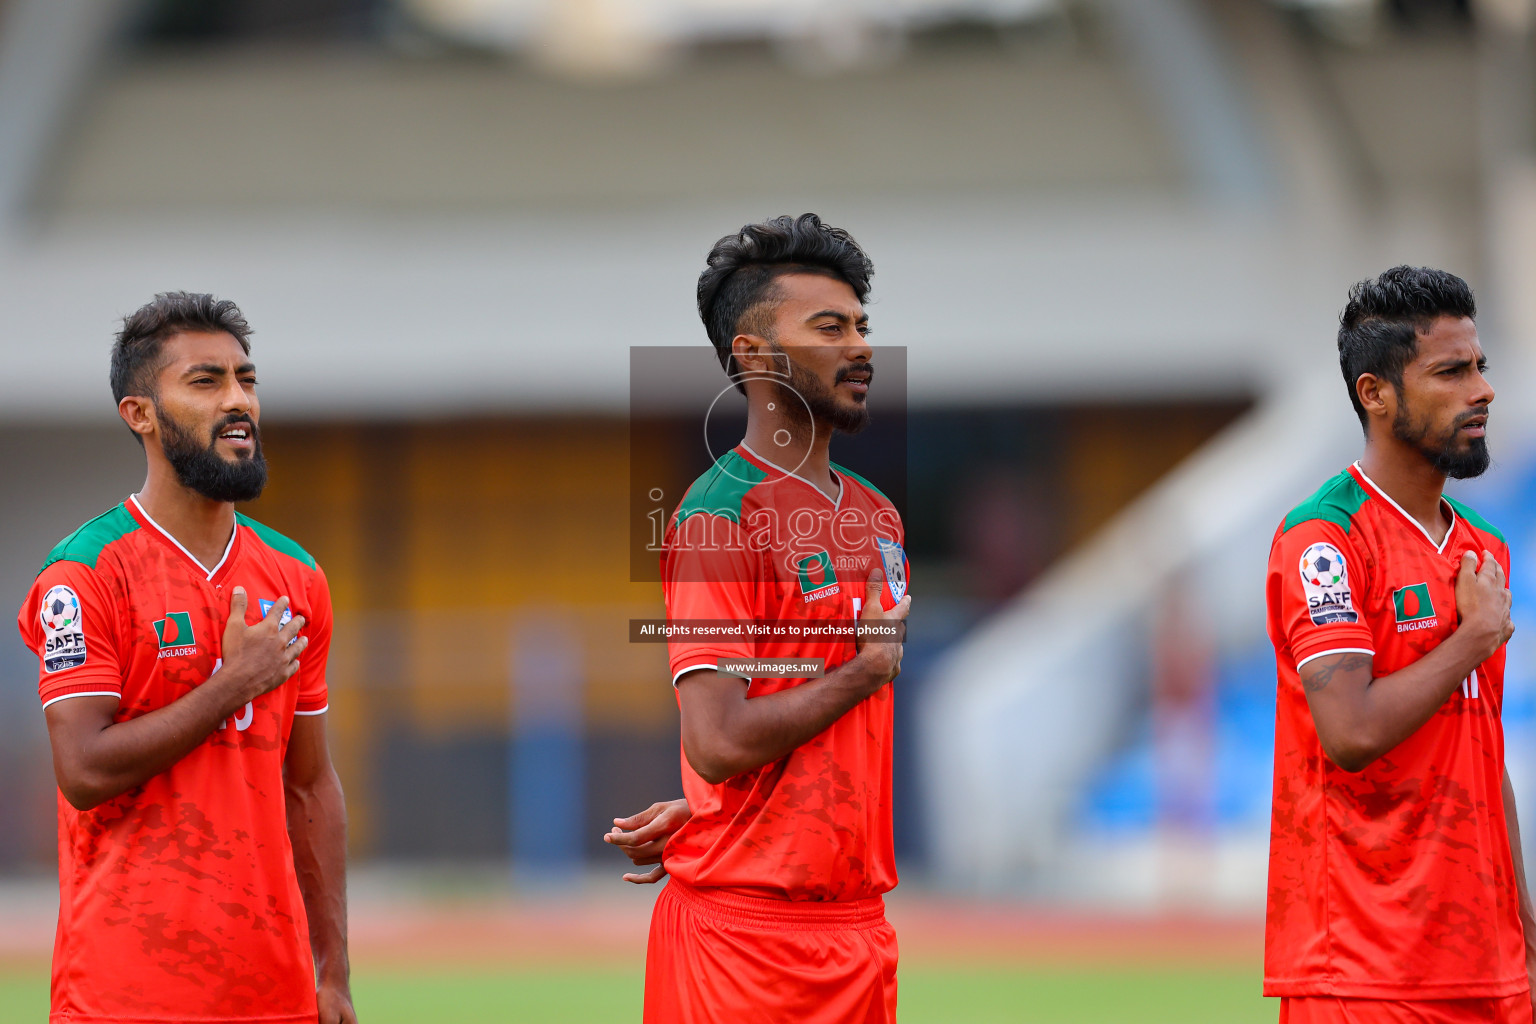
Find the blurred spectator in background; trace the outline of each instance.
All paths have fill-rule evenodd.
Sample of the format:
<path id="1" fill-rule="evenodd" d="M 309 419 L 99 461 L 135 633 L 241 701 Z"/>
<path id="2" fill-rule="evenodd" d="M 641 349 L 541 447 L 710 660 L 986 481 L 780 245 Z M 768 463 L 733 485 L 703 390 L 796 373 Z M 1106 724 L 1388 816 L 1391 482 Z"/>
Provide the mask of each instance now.
<path id="1" fill-rule="evenodd" d="M 1166 897 L 1174 903 L 1196 902 L 1213 861 L 1211 834 L 1215 824 L 1215 750 L 1216 732 L 1215 673 L 1212 645 L 1190 573 L 1177 574 L 1154 610 L 1152 647 L 1151 716 L 1155 778 L 1156 821 L 1162 844 L 1162 883 Z"/>

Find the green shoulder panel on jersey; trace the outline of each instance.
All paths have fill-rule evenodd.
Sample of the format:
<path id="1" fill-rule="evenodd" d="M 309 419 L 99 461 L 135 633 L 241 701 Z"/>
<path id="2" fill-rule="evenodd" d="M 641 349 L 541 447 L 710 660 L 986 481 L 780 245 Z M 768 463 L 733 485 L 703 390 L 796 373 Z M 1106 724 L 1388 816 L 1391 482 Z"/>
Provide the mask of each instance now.
<path id="1" fill-rule="evenodd" d="M 123 504 L 119 504 L 107 512 L 87 522 L 57 544 L 49 554 L 39 573 L 58 561 L 71 561 L 81 563 L 94 568 L 104 548 L 118 539 L 139 529 L 139 525 Z"/>
<path id="2" fill-rule="evenodd" d="M 317 568 L 317 563 L 307 551 L 291 539 L 243 514 L 236 512 L 237 523 L 250 528 L 265 545 L 274 550 L 295 559 L 313 570 Z"/>
<path id="3" fill-rule="evenodd" d="M 1459 516 L 1481 531 L 1492 535 L 1502 542 L 1508 543 L 1502 533 L 1472 508 L 1446 495 L 1446 500 Z"/>
<path id="4" fill-rule="evenodd" d="M 1335 523 L 1347 533 L 1351 530 L 1352 517 L 1370 497 L 1353 476 L 1346 470 L 1329 480 L 1304 502 L 1296 507 L 1285 517 L 1282 534 L 1306 521 L 1323 520 Z"/>
<path id="5" fill-rule="evenodd" d="M 714 514 L 740 524 L 743 500 L 748 492 L 766 478 L 766 472 L 733 450 L 717 460 L 714 466 L 691 485 L 678 509 L 677 522 L 681 522 L 694 515 L 704 513 Z"/>
<path id="6" fill-rule="evenodd" d="M 889 503 L 890 499 L 877 487 L 864 477 L 835 463 L 831 463 L 831 468 L 838 473 L 850 477 Z"/>

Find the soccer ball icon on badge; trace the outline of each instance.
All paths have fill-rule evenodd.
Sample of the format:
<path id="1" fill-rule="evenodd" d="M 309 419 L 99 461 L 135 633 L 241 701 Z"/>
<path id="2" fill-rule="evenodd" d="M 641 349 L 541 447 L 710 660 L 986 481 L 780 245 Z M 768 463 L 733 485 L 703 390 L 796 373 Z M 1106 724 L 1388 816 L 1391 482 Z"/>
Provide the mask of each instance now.
<path id="1" fill-rule="evenodd" d="M 41 603 L 41 618 L 44 626 L 56 632 L 71 628 L 80 621 L 80 607 L 78 599 L 72 590 L 63 586 L 56 586 L 46 593 Z"/>
<path id="2" fill-rule="evenodd" d="M 1344 558 L 1340 552 L 1330 544 L 1313 544 L 1303 555 L 1301 565 L 1303 577 L 1312 585 L 1326 589 L 1338 585 L 1344 580 L 1346 573 Z"/>

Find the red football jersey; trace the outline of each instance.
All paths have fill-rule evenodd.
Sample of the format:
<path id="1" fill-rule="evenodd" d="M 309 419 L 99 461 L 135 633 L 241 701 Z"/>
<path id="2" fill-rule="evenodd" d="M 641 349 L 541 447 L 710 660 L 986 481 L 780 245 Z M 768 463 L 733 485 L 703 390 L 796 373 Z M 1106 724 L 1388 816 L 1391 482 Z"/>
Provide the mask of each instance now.
<path id="1" fill-rule="evenodd" d="M 103 694 L 119 697 L 118 722 L 164 707 L 205 681 L 217 670 L 233 587 L 244 586 L 253 625 L 276 599 L 287 595 L 310 640 L 297 675 L 229 719 L 183 759 L 142 785 L 83 813 L 58 797 L 60 912 L 53 963 L 52 1020 L 96 1024 L 259 1021 L 265 1024 L 313 1024 L 317 1010 L 308 930 L 287 831 L 282 767 L 294 717 L 326 710 L 325 664 L 332 628 L 326 577 L 297 543 L 241 515 L 222 559 L 210 572 L 129 500 L 78 529 L 55 548 L 20 609 L 19 626 L 26 644 L 40 656 L 39 691 L 45 705 L 77 696 Z"/>
<path id="2" fill-rule="evenodd" d="M 872 568 L 883 565 L 888 578 L 881 605 L 889 610 L 904 591 L 908 572 L 901 519 L 891 502 L 867 481 L 834 465 L 841 492 L 835 500 L 805 480 L 768 464 L 742 444 L 693 484 L 671 521 L 661 557 L 668 623 L 710 620 L 739 624 L 790 623 L 801 635 L 765 638 L 742 634 L 668 642 L 673 678 L 727 659 L 782 658 L 822 659 L 828 673 L 857 653 L 850 623 L 858 616 Z M 683 789 L 694 815 L 665 847 L 665 866 L 671 874 L 694 886 L 719 887 L 747 895 L 790 900 L 857 900 L 885 893 L 896 884 L 891 818 L 892 689 L 889 684 L 851 709 L 829 728 L 785 757 L 712 786 L 682 760 Z M 804 684 L 808 678 L 750 678 L 749 698 Z"/>
<path id="3" fill-rule="evenodd" d="M 1415 662 L 1451 634 L 1458 624 L 1454 584 L 1464 552 L 1490 550 L 1508 572 L 1510 555 L 1501 534 L 1468 507 L 1446 498 L 1451 527 L 1440 545 L 1355 465 L 1333 479 L 1287 516 L 1275 534 L 1267 575 L 1268 628 L 1278 656 L 1278 698 L 1264 988 L 1266 996 L 1326 995 L 1410 1000 L 1508 996 L 1528 989 L 1516 886 L 1502 797 L 1504 750 L 1501 723 L 1505 654 L 1502 648 L 1484 662 L 1418 731 L 1359 773 L 1346 772 L 1326 758 L 1297 671 L 1307 661 L 1344 650 L 1371 653 L 1375 677 L 1387 676 Z"/>

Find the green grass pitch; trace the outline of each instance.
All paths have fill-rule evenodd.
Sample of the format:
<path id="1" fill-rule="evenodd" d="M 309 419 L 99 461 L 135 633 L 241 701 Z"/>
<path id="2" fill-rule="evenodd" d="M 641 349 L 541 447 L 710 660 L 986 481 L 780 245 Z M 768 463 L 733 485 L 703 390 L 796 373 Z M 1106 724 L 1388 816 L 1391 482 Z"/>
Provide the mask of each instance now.
<path id="1" fill-rule="evenodd" d="M 901 970 L 900 1017 L 902 1024 L 1269 1024 L 1277 1020 L 1278 1002 L 1260 998 L 1257 972 L 1227 969 L 1078 967 L 1053 969 L 1039 967 L 962 969 L 916 966 Z M 546 969 L 473 970 L 359 971 L 353 982 L 360 1024 L 586 1024 L 593 1021 L 636 1022 L 640 1019 L 642 978 L 638 971 L 566 967 Z M 45 1024 L 47 1013 L 47 975 L 42 971 L 0 972 L 0 1020 L 10 1024 Z"/>

